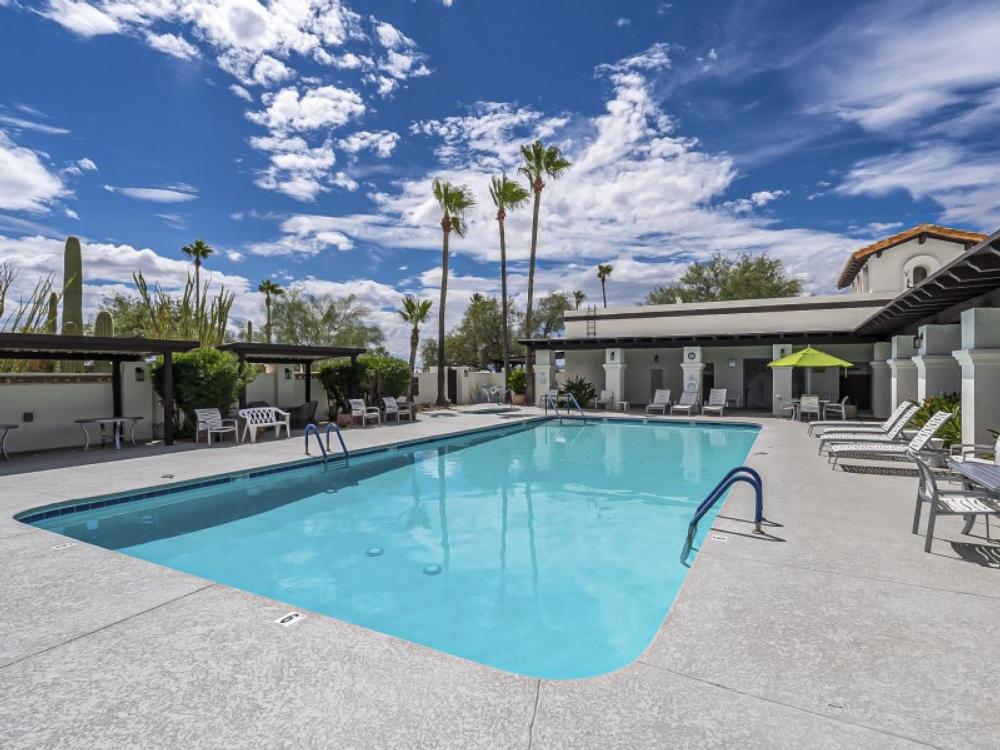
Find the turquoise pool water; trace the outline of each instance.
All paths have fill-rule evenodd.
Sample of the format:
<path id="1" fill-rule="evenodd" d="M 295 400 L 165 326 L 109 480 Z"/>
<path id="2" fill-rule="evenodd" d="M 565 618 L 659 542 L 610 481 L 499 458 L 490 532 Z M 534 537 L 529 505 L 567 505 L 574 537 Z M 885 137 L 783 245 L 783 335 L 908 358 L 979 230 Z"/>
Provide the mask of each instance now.
<path id="1" fill-rule="evenodd" d="M 611 671 L 634 661 L 655 635 L 687 572 L 678 559 L 693 509 L 728 469 L 743 463 L 757 432 L 754 427 L 612 421 L 586 424 L 547 422 L 516 426 L 352 458 L 349 468 L 308 467 L 38 520 L 33 524 L 88 542 L 513 672 L 552 679 L 589 677 Z"/>

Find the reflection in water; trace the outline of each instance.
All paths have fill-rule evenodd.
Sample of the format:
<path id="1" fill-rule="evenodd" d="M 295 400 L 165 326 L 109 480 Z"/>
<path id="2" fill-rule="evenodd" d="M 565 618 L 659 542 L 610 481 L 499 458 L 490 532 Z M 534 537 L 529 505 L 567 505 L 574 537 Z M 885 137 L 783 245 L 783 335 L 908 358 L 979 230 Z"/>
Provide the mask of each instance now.
<path id="1" fill-rule="evenodd" d="M 444 447 L 438 450 L 438 494 L 439 516 L 441 535 L 441 544 L 443 555 L 443 567 L 446 572 L 450 567 L 450 546 L 448 534 L 446 495 L 447 481 L 446 477 L 447 461 L 447 452 Z"/>
<path id="2" fill-rule="evenodd" d="M 525 485 L 525 490 L 530 557 L 532 572 L 532 588 L 535 602 L 538 603 L 538 566 L 537 551 L 535 537 L 534 512 L 532 493 L 531 486 L 531 482 L 527 481 Z"/>

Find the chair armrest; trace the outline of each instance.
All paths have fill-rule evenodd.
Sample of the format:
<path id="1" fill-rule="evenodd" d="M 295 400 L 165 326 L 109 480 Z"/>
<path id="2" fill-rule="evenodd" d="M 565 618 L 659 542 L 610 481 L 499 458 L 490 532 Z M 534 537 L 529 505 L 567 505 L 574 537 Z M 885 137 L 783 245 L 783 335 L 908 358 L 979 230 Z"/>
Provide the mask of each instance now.
<path id="1" fill-rule="evenodd" d="M 290 412 L 286 411 L 283 410 L 275 407 L 273 410 L 276 414 L 280 415 L 287 418 L 291 416 Z"/>
<path id="2" fill-rule="evenodd" d="M 237 419 L 231 418 L 221 419 L 220 424 L 222 425 L 231 424 L 238 427 L 238 423 Z"/>
<path id="3" fill-rule="evenodd" d="M 950 447 L 950 456 L 963 455 L 966 453 L 975 453 L 979 451 L 986 453 L 994 453 L 996 446 L 988 444 L 966 443 L 953 443 Z"/>

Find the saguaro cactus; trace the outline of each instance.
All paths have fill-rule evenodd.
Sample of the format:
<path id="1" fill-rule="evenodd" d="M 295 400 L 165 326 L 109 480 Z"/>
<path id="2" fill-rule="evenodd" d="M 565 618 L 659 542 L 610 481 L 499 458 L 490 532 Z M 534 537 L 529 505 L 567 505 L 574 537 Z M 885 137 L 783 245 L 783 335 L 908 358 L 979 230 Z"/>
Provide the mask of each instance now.
<path id="1" fill-rule="evenodd" d="M 47 334 L 55 334 L 57 331 L 58 317 L 58 296 L 54 291 L 49 295 L 45 330 Z"/>
<path id="2" fill-rule="evenodd" d="M 110 312 L 106 311 L 100 311 L 96 317 L 94 327 L 94 336 L 101 337 L 114 337 L 114 327 L 113 318 Z M 95 365 L 95 372 L 111 372 L 112 367 L 110 362 L 97 362 Z"/>
<path id="3" fill-rule="evenodd" d="M 252 321 L 248 320 L 247 322 L 246 341 L 251 343 L 253 340 L 253 326 Z"/>
<path id="4" fill-rule="evenodd" d="M 63 303 L 63 316 L 62 331 L 63 335 L 79 335 L 83 334 L 82 261 L 82 251 L 79 239 L 73 235 L 66 239 L 64 250 Z M 61 372 L 81 372 L 83 368 L 83 363 L 79 361 L 63 361 L 60 366 Z"/>

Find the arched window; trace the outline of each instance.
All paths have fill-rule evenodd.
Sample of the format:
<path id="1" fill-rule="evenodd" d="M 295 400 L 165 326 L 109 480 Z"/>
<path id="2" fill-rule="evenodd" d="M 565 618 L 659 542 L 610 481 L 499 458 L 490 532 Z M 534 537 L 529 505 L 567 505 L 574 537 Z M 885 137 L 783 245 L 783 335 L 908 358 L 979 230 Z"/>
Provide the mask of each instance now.
<path id="1" fill-rule="evenodd" d="M 913 268 L 912 273 L 912 286 L 917 286 L 923 282 L 928 277 L 928 270 L 926 266 L 918 265 Z"/>

